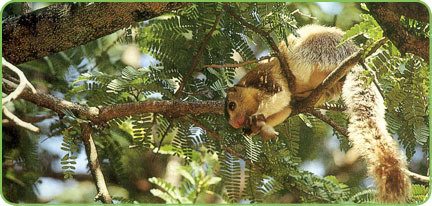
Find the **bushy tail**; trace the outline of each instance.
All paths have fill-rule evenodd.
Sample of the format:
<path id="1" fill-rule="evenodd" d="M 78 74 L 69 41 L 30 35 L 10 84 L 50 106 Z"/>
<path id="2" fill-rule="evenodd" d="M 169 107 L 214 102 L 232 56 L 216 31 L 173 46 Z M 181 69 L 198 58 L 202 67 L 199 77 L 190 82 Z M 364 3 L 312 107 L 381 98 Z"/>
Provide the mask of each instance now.
<path id="1" fill-rule="evenodd" d="M 363 69 L 361 66 L 355 66 L 347 75 L 342 92 L 342 96 L 347 107 L 347 112 L 349 116 L 349 124 L 348 128 L 349 138 L 355 148 L 357 148 L 367 162 L 369 175 L 373 177 L 377 186 L 377 190 L 376 198 L 378 202 L 385 203 L 401 203 L 405 202 L 409 196 L 411 184 L 410 180 L 404 171 L 407 167 L 407 163 L 404 154 L 400 151 L 397 143 L 388 132 L 386 128 L 384 101 L 378 90 L 374 84 L 364 86 L 365 82 L 361 77 Z"/>

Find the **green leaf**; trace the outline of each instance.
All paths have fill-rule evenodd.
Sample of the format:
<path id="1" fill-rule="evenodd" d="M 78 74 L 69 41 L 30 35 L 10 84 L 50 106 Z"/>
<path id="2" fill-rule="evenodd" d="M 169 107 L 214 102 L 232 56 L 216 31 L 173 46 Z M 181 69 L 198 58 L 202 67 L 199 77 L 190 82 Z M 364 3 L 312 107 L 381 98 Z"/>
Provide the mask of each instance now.
<path id="1" fill-rule="evenodd" d="M 176 200 L 167 193 L 162 191 L 158 189 L 151 189 L 150 191 L 153 195 L 158 197 L 166 201 L 166 203 L 180 203 L 180 202 Z"/>
<path id="2" fill-rule="evenodd" d="M 216 184 L 222 180 L 222 178 L 218 177 L 212 177 L 207 181 L 205 183 L 207 186 L 210 185 Z"/>
<path id="3" fill-rule="evenodd" d="M 69 159 L 69 154 L 65 154 L 61 160 L 61 161 L 65 161 Z"/>
<path id="4" fill-rule="evenodd" d="M 187 171 L 185 167 L 183 167 L 177 170 L 178 174 L 179 173 L 191 183 L 191 184 L 196 185 L 196 181 L 195 180 L 189 172 L 190 171 Z"/>
<path id="5" fill-rule="evenodd" d="M 300 119 L 305 123 L 307 127 L 312 128 L 313 126 L 311 122 L 307 117 L 307 116 L 303 114 L 299 114 Z"/>

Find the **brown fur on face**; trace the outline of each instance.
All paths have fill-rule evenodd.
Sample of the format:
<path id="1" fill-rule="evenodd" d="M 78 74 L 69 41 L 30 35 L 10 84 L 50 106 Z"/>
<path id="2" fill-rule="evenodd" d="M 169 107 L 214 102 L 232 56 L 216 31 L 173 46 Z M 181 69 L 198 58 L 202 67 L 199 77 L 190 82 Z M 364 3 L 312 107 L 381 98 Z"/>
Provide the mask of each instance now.
<path id="1" fill-rule="evenodd" d="M 261 101 L 261 98 L 259 94 L 261 91 L 255 88 L 247 87 L 234 86 L 227 91 L 228 92 L 225 106 L 226 114 L 228 114 L 229 119 L 229 123 L 235 128 L 239 128 L 244 127 L 247 117 L 255 113 L 258 109 L 258 107 Z M 230 104 L 234 104 L 232 103 L 236 104 L 234 109 L 230 108 Z"/>

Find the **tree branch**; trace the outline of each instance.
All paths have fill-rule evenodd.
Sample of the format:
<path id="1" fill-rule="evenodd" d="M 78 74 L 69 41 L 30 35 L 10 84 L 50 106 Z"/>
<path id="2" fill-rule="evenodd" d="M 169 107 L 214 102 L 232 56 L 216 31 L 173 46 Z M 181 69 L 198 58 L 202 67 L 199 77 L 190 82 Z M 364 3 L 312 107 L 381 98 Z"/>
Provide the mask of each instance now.
<path id="1" fill-rule="evenodd" d="M 50 109 L 62 115 L 64 110 L 71 110 L 77 117 L 89 120 L 96 124 L 104 123 L 112 119 L 136 114 L 151 113 L 161 113 L 165 115 L 182 116 L 188 114 L 199 114 L 208 113 L 223 114 L 224 100 L 214 101 L 208 101 L 194 102 L 159 100 L 161 101 L 147 101 L 127 103 L 113 105 L 109 106 L 91 107 L 85 106 L 46 94 L 38 90 L 36 93 L 32 93 L 27 87 L 19 97 L 36 105 Z M 3 84 L 3 91 L 9 93 L 15 90 L 17 86 L 16 84 L 8 80 L 4 79 Z"/>
<path id="2" fill-rule="evenodd" d="M 17 87 L 4 98 L 2 98 L 2 105 L 3 103 L 2 110 L 4 115 L 17 125 L 21 127 L 36 133 L 39 133 L 40 129 L 37 127 L 29 123 L 25 122 L 16 116 L 11 112 L 9 111 L 5 105 L 9 102 L 16 99 L 23 92 L 26 87 L 29 87 L 32 93 L 36 93 L 36 89 L 33 86 L 27 79 L 24 74 L 20 69 L 6 61 L 3 57 L 2 59 L 2 65 L 5 66 L 18 75 L 19 79 Z"/>
<path id="3" fill-rule="evenodd" d="M 345 130 L 334 122 L 334 121 L 330 119 L 324 115 L 323 115 L 319 112 L 313 109 L 311 109 L 307 112 L 313 115 L 326 123 L 332 127 L 343 135 L 347 137 L 348 137 L 348 134 L 346 130 Z"/>
<path id="4" fill-rule="evenodd" d="M 329 103 L 325 103 L 322 105 L 315 108 L 321 109 L 334 111 L 338 111 L 342 112 L 346 110 L 345 106 L 344 105 L 334 104 Z"/>
<path id="5" fill-rule="evenodd" d="M 191 67 L 186 75 L 183 79 L 178 89 L 174 95 L 178 97 L 181 93 L 182 92 L 185 85 L 188 81 L 190 77 L 194 71 L 199 61 L 199 60 L 203 53 L 205 48 L 207 45 L 209 40 L 216 28 L 219 23 L 222 13 L 221 13 L 217 15 L 213 25 L 211 29 L 204 39 L 202 44 L 197 54 L 194 59 L 192 64 Z"/>
<path id="6" fill-rule="evenodd" d="M 424 22 L 425 23 L 429 23 L 430 18 L 429 16 L 429 12 L 427 8 L 424 4 L 422 4 L 419 2 L 385 2 L 387 3 L 382 2 L 381 4 L 382 4 L 388 9 L 386 10 L 390 10 L 393 12 L 415 20 Z"/>
<path id="7" fill-rule="evenodd" d="M 31 117 L 27 117 L 19 118 L 26 122 L 30 123 L 34 123 L 44 121 L 42 120 L 48 119 L 54 117 L 54 115 L 50 114 L 51 115 L 37 116 Z M 13 122 L 12 122 L 7 119 L 2 119 L 2 125 L 4 126 L 9 124 L 13 124 Z"/>
<path id="8" fill-rule="evenodd" d="M 95 201 L 100 200 L 104 203 L 113 203 L 107 187 L 105 181 L 98 159 L 98 157 L 96 147 L 94 143 L 92 131 L 90 124 L 84 123 L 81 124 L 82 130 L 82 139 L 84 143 L 85 149 L 87 156 L 91 173 L 94 181 L 95 182 L 98 193 L 95 198 Z"/>
<path id="9" fill-rule="evenodd" d="M 25 88 L 19 96 L 20 98 L 33 103 L 41 107 L 47 108 L 59 114 L 63 114 L 63 110 L 72 110 L 79 118 L 92 120 L 96 118 L 99 112 L 97 108 L 93 107 L 92 108 L 81 105 L 44 93 L 39 90 L 36 90 L 36 93 L 32 93 L 28 88 Z M 9 93 L 15 90 L 17 86 L 15 83 L 6 79 L 3 79 L 2 86 L 3 92 Z"/>
<path id="10" fill-rule="evenodd" d="M 6 106 L 2 106 L 3 114 L 8 118 L 14 123 L 19 126 L 23 128 L 33 132 L 38 133 L 40 132 L 40 129 L 37 127 L 20 119 L 7 109 Z"/>
<path id="11" fill-rule="evenodd" d="M 410 171 L 406 169 L 404 169 L 404 172 L 409 176 L 414 179 L 422 182 L 429 183 L 430 181 L 430 177 L 421 175 Z"/>
<path id="12" fill-rule="evenodd" d="M 364 69 L 365 71 L 369 71 L 372 75 L 373 81 L 379 92 L 382 97 L 384 97 L 384 93 L 377 79 L 375 72 L 370 68 L 363 62 L 360 63 L 360 64 Z"/>
<path id="13" fill-rule="evenodd" d="M 315 21 L 316 21 L 320 20 L 318 18 L 308 14 L 303 13 L 298 9 L 296 9 L 296 10 L 290 13 L 290 15 L 293 15 L 298 14 L 302 16 L 306 17 Z"/>
<path id="14" fill-rule="evenodd" d="M 28 86 L 34 94 L 36 92 L 36 90 L 33 86 L 27 79 L 24 74 L 20 69 L 6 61 L 3 57 L 2 59 L 2 65 L 5 66 L 18 75 L 19 79 L 19 84 L 14 91 L 4 98 L 2 98 L 2 103 L 3 105 L 17 98 L 22 92 L 25 88 L 27 86 Z"/>
<path id="15" fill-rule="evenodd" d="M 402 5 L 399 3 L 376 3 L 370 2 L 366 3 L 371 15 L 375 18 L 380 25 L 384 32 L 384 35 L 388 37 L 397 48 L 403 53 L 411 53 L 422 57 L 425 61 L 429 63 L 429 38 L 420 37 L 407 31 L 400 20 L 401 15 L 409 13 L 412 14 L 406 17 L 419 17 L 415 19 L 422 19 L 428 15 L 427 9 L 425 6 L 418 3 L 405 3 Z M 406 7 L 402 12 L 401 8 Z M 426 21 L 429 22 L 429 16 Z M 425 16 L 421 18 L 421 16 Z"/>
<path id="16" fill-rule="evenodd" d="M 156 17 L 175 9 L 190 5 L 190 3 L 182 2 L 167 3 L 165 2 L 136 2 L 132 3 L 116 2 L 100 2 L 96 3 L 79 3 L 84 5 L 79 7 L 77 3 L 58 3 L 23 15 L 9 18 L 2 22 L 2 32 L 3 56 L 12 63 L 19 64 L 82 45 L 88 42 L 109 34 L 126 27 L 134 23 Z"/>
<path id="17" fill-rule="evenodd" d="M 147 101 L 128 103 L 120 104 L 109 106 L 101 107 L 99 108 L 100 112 L 99 117 L 101 121 L 107 121 L 116 118 L 135 114 L 152 113 L 161 113 L 165 115 L 182 116 L 187 114 L 191 114 L 196 115 L 206 113 L 221 114 L 223 113 L 224 103 L 222 100 L 218 101 L 209 101 L 191 102 L 176 100 L 172 101 L 164 100 L 158 101 Z"/>

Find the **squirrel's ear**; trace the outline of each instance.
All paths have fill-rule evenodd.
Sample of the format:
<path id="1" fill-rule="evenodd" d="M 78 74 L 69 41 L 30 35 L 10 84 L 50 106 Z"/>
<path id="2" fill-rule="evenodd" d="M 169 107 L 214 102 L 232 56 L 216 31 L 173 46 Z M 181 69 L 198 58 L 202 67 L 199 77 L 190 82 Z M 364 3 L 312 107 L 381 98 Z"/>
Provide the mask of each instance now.
<path id="1" fill-rule="evenodd" d="M 227 93 L 230 92 L 235 92 L 239 91 L 237 90 L 246 86 L 243 85 L 236 85 L 232 87 L 225 90 Z"/>
<path id="2" fill-rule="evenodd" d="M 229 88 L 225 90 L 227 93 L 232 92 L 236 92 L 237 91 L 236 86 Z"/>
<path id="3" fill-rule="evenodd" d="M 245 82 L 243 81 L 238 82 L 235 86 L 240 87 L 246 87 Z"/>

